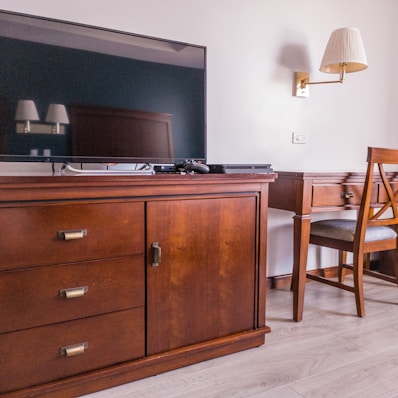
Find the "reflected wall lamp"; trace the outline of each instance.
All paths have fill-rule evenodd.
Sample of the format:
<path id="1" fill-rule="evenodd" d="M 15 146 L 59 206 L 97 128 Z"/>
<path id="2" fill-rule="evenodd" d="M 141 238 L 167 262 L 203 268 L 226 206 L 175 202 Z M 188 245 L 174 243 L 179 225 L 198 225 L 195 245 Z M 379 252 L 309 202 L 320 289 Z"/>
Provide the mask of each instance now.
<path id="1" fill-rule="evenodd" d="M 30 121 L 38 121 L 39 117 L 36 106 L 33 100 L 19 100 L 17 106 L 16 114 L 15 116 L 15 120 L 24 122 L 23 133 L 30 133 Z"/>
<path id="2" fill-rule="evenodd" d="M 29 123 L 32 121 L 40 121 L 36 106 L 33 100 L 19 100 L 17 106 L 15 117 L 16 122 L 21 121 L 25 123 L 16 123 L 16 133 L 45 134 L 56 134 L 63 135 L 65 134 L 65 130 L 64 126 L 60 126 L 60 124 L 69 124 L 69 118 L 65 106 L 60 104 L 50 104 L 46 115 L 45 122 L 50 124 L 34 123 Z"/>
<path id="3" fill-rule="evenodd" d="M 343 83 L 346 73 L 358 72 L 367 68 L 368 64 L 360 32 L 355 28 L 345 27 L 333 31 L 327 44 L 320 68 L 320 72 L 339 74 L 339 80 L 312 82 L 309 79 L 309 73 L 305 72 L 295 72 L 295 85 L 293 89 L 293 96 L 308 97 L 309 93 L 309 85 L 337 83 Z"/>
<path id="4" fill-rule="evenodd" d="M 61 104 L 50 104 L 47 113 L 45 120 L 45 121 L 49 123 L 53 123 L 52 132 L 54 134 L 60 134 L 60 124 L 69 124 L 69 119 L 66 110 L 65 106 Z"/>

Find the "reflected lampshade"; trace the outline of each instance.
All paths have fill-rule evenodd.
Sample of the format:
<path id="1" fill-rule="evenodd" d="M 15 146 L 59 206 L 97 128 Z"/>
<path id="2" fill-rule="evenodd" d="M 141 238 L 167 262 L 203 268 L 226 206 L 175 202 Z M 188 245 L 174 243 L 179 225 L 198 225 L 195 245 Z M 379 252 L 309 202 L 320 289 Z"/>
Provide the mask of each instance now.
<path id="1" fill-rule="evenodd" d="M 30 132 L 30 121 L 38 121 L 39 117 L 36 106 L 33 100 L 19 100 L 17 106 L 17 108 L 15 116 L 15 120 L 20 121 L 24 121 L 25 123 L 24 130 L 25 134 Z"/>
<path id="2" fill-rule="evenodd" d="M 58 134 L 59 134 L 60 130 L 59 125 L 62 124 L 69 124 L 69 119 L 66 110 L 65 106 L 61 104 L 50 104 L 47 113 L 45 120 L 45 121 L 50 123 L 54 123 L 53 132 L 53 133 Z"/>
<path id="3" fill-rule="evenodd" d="M 22 121 L 35 121 L 39 120 L 39 117 L 36 106 L 33 100 L 19 100 L 18 103 L 15 118 L 15 120 Z"/>

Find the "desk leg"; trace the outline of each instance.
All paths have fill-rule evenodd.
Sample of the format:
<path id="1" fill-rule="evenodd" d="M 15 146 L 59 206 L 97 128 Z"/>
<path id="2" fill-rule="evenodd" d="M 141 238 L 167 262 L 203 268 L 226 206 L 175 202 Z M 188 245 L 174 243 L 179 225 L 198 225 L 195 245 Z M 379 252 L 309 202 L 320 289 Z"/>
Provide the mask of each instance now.
<path id="1" fill-rule="evenodd" d="M 306 277 L 307 258 L 309 242 L 311 215 L 296 215 L 293 217 L 294 221 L 294 258 L 292 278 L 293 302 L 293 319 L 296 321 L 301 321 L 303 316 L 303 308 Z"/>

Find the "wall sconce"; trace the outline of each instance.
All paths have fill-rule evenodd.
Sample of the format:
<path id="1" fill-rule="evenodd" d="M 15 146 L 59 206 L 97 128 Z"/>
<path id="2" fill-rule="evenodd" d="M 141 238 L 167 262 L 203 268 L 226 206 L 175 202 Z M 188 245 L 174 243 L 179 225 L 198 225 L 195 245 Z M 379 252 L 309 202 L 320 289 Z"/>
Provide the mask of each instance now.
<path id="1" fill-rule="evenodd" d="M 45 134 L 56 134 L 63 135 L 65 134 L 65 130 L 64 126 L 60 126 L 60 124 L 69 124 L 69 119 L 64 105 L 58 104 L 50 104 L 45 121 L 54 125 L 39 123 L 34 123 L 30 124 L 30 121 L 40 121 L 39 116 L 34 101 L 30 100 L 19 100 L 15 117 L 15 121 L 22 121 L 25 123 L 16 123 L 16 133 Z"/>
<path id="2" fill-rule="evenodd" d="M 36 106 L 33 100 L 19 100 L 18 103 L 15 118 L 15 120 L 20 121 L 24 121 L 23 133 L 30 133 L 30 121 L 38 121 L 39 117 Z"/>
<path id="3" fill-rule="evenodd" d="M 359 30 L 355 28 L 341 28 L 332 32 L 326 47 L 320 68 L 321 72 L 337 74 L 340 75 L 338 80 L 314 82 L 309 82 L 309 73 L 305 72 L 295 72 L 295 85 L 293 89 L 293 96 L 308 97 L 309 93 L 309 85 L 318 84 L 343 83 L 346 73 L 358 72 L 367 68 L 367 59 Z"/>
<path id="4" fill-rule="evenodd" d="M 46 122 L 53 123 L 52 132 L 54 134 L 59 134 L 60 132 L 60 124 L 69 124 L 69 119 L 66 110 L 65 106 L 61 104 L 50 104 L 48 110 L 45 120 Z"/>

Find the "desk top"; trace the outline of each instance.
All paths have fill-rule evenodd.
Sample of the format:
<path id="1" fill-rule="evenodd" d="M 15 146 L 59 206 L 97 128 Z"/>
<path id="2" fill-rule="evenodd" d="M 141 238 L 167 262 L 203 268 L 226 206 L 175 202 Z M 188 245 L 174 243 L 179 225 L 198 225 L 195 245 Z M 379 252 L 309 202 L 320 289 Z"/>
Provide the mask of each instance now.
<path id="1" fill-rule="evenodd" d="M 335 211 L 339 211 L 356 209 L 360 205 L 366 173 L 357 171 L 353 172 L 308 172 L 286 171 L 276 171 L 278 178 L 269 188 L 269 207 L 284 210 L 292 211 L 299 215 L 308 215 L 315 212 Z M 385 203 L 385 192 L 379 188 L 372 191 L 372 204 L 377 207 L 381 203 Z M 389 179 L 398 181 L 398 172 L 388 171 L 387 175 Z M 381 180 L 379 175 L 375 173 L 374 182 L 377 186 L 381 184 Z"/>

